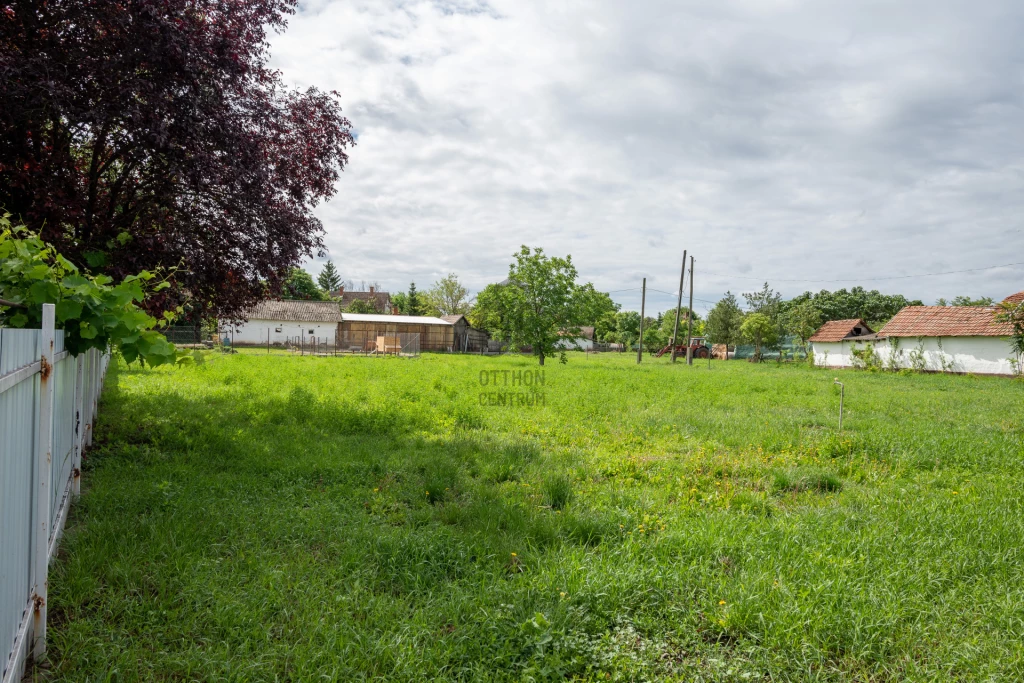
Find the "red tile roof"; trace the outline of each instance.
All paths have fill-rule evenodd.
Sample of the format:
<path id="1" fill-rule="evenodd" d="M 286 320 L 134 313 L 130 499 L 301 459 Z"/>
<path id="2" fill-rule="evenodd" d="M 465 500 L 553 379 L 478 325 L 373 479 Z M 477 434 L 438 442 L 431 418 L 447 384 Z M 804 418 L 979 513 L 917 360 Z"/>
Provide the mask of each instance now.
<path id="1" fill-rule="evenodd" d="M 1024 302 L 1024 291 L 1014 293 L 1004 299 L 1003 302 L 1006 303 L 1016 304 Z"/>
<path id="2" fill-rule="evenodd" d="M 838 342 L 852 336 L 861 336 L 853 333 L 856 327 L 860 326 L 864 329 L 866 334 L 870 334 L 872 331 L 862 319 L 845 319 L 825 322 L 807 341 L 816 342 Z"/>
<path id="3" fill-rule="evenodd" d="M 886 324 L 879 333 L 880 336 L 903 337 L 1009 336 L 1012 332 L 1012 325 L 1007 322 L 1000 322 L 995 318 L 1000 309 L 993 307 L 945 306 L 909 306 L 904 308 Z"/>

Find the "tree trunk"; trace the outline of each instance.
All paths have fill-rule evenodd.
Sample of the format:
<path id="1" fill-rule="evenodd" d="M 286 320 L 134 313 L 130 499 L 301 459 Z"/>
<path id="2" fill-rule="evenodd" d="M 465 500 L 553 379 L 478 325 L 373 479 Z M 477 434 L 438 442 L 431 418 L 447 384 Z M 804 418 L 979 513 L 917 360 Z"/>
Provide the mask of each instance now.
<path id="1" fill-rule="evenodd" d="M 545 357 L 542 351 L 540 354 L 539 352 L 539 364 L 540 366 L 544 366 L 545 362 Z"/>

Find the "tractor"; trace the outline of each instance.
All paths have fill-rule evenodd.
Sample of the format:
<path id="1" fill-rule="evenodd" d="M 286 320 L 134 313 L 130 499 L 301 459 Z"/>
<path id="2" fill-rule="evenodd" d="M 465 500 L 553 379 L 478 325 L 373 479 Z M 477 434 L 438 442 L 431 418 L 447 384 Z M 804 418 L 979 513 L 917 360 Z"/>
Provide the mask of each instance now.
<path id="1" fill-rule="evenodd" d="M 705 337 L 692 337 L 690 347 L 693 359 L 705 359 L 709 357 L 711 353 L 711 348 L 707 345 Z M 687 345 L 684 343 L 676 345 L 676 355 L 685 358 L 687 351 Z M 669 344 L 659 351 L 655 357 L 660 357 L 666 353 L 670 353 L 673 345 Z"/>

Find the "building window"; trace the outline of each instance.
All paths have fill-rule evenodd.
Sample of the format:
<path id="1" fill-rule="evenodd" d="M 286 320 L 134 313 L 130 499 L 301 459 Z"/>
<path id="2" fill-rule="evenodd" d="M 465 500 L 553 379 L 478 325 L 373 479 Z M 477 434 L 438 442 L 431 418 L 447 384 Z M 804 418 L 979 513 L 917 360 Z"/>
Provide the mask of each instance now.
<path id="1" fill-rule="evenodd" d="M 280 327 L 276 327 L 275 330 L 276 333 L 280 333 L 282 332 L 282 328 Z"/>
<path id="2" fill-rule="evenodd" d="M 311 329 L 308 332 L 308 334 L 313 335 L 315 332 L 315 330 Z"/>

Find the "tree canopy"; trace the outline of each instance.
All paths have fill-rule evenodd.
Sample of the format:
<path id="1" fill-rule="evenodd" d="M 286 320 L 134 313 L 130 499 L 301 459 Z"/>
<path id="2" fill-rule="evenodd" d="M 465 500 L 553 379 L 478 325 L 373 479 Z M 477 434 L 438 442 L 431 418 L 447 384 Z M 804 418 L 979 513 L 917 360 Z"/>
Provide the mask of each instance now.
<path id="1" fill-rule="evenodd" d="M 741 336 L 754 346 L 754 356 L 750 359 L 754 362 L 760 361 L 763 349 L 770 348 L 778 343 L 778 330 L 776 325 L 766 314 L 754 312 L 747 315 L 744 319 L 740 329 Z"/>
<path id="2" fill-rule="evenodd" d="M 329 298 L 317 285 L 310 274 L 302 268 L 292 268 L 282 287 L 282 298 L 302 300 L 323 301 Z"/>
<path id="3" fill-rule="evenodd" d="M 710 341 L 715 344 L 734 345 L 740 340 L 740 328 L 743 322 L 743 315 L 736 298 L 731 292 L 727 292 L 725 296 L 716 304 L 708 314 L 707 322 L 705 331 Z"/>
<path id="4" fill-rule="evenodd" d="M 817 293 L 805 292 L 785 303 L 787 310 L 809 300 L 821 314 L 822 322 L 849 319 L 860 319 L 877 324 L 887 321 L 907 305 L 922 305 L 921 300 L 909 300 L 901 295 L 885 295 L 876 290 L 868 291 L 858 286 L 848 290 L 842 289 L 831 292 L 824 289 Z"/>
<path id="5" fill-rule="evenodd" d="M 564 258 L 547 256 L 540 247 L 532 249 L 524 245 L 514 256 L 515 260 L 510 266 L 507 285 L 495 285 L 481 293 L 487 305 L 493 307 L 488 319 L 494 324 L 500 326 L 497 331 L 515 345 L 530 346 L 542 366 L 546 358 L 558 352 L 557 344 L 562 339 L 580 337 L 580 327 L 591 320 L 590 316 L 602 307 L 604 300 L 589 283 L 581 285 L 576 282 L 578 274 L 569 255 Z"/>
<path id="6" fill-rule="evenodd" d="M 119 351 L 127 362 L 139 361 L 153 365 L 173 362 L 176 357 L 175 349 L 157 329 L 173 319 L 175 313 L 166 311 L 160 320 L 148 314 L 140 306 L 148 296 L 169 287 L 169 283 L 149 271 L 127 276 L 117 285 L 106 275 L 91 276 L 82 273 L 51 246 L 23 226 L 11 226 L 8 214 L 0 217 L 0 325 L 15 328 L 40 328 L 42 321 L 42 303 L 55 304 L 55 325 L 64 331 L 64 346 L 71 354 L 77 355 L 91 348 L 104 350 L 109 346 Z"/>
<path id="7" fill-rule="evenodd" d="M 332 260 L 328 260 L 323 267 L 317 278 L 317 283 L 322 291 L 329 295 L 330 293 L 338 290 L 342 283 L 342 279 L 335 266 Z"/>
<path id="8" fill-rule="evenodd" d="M 456 274 L 450 272 L 447 276 L 438 281 L 426 292 L 424 297 L 427 310 L 436 315 L 454 315 L 465 314 L 469 312 L 469 290 L 461 284 Z"/>
<path id="9" fill-rule="evenodd" d="M 122 280 L 134 273 L 172 267 L 174 285 L 143 302 L 152 310 L 168 310 L 186 300 L 197 317 L 233 315 L 264 297 L 267 283 L 275 292 L 291 268 L 322 248 L 322 225 L 312 211 L 317 203 L 332 196 L 354 140 L 335 93 L 289 90 L 268 63 L 268 31 L 282 31 L 298 0 L 183 0 L 108 2 L 9 0 L 0 15 L 0 203 L 78 268 Z"/>

